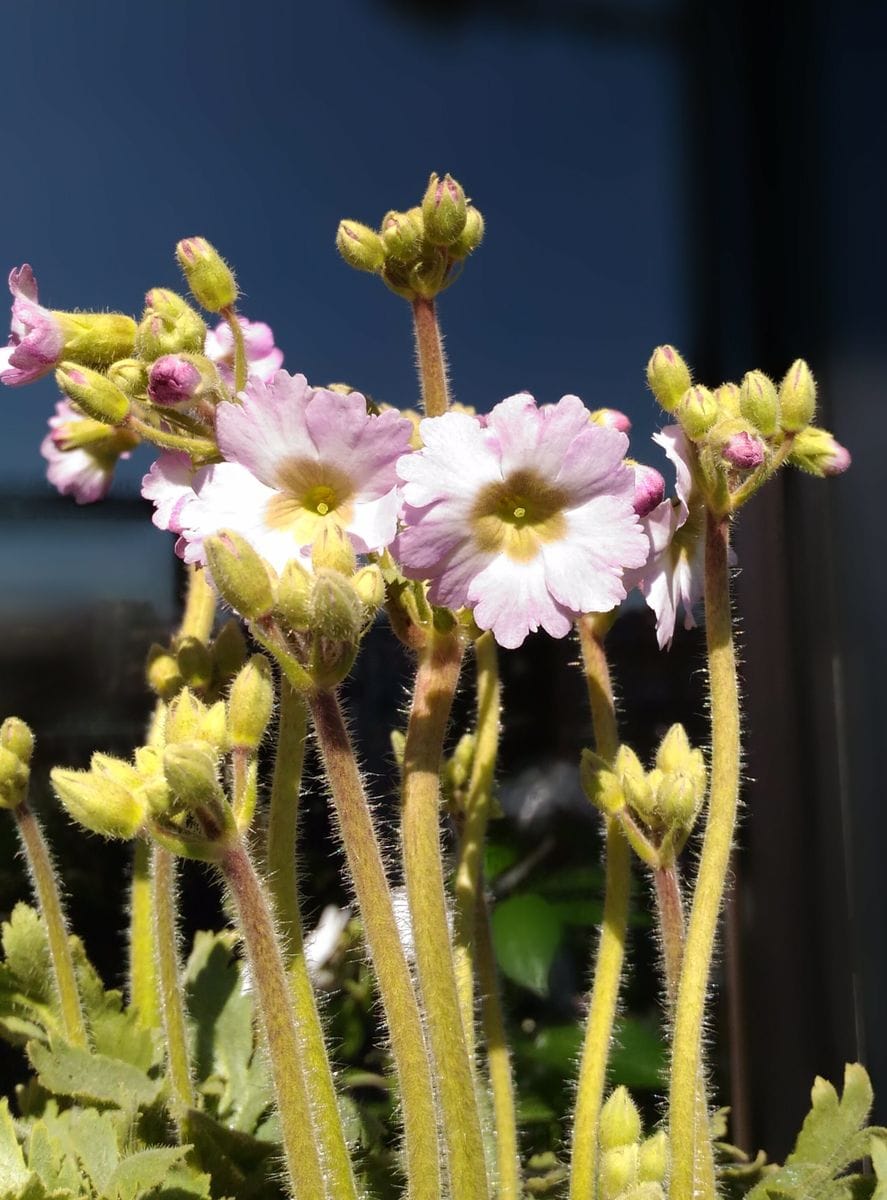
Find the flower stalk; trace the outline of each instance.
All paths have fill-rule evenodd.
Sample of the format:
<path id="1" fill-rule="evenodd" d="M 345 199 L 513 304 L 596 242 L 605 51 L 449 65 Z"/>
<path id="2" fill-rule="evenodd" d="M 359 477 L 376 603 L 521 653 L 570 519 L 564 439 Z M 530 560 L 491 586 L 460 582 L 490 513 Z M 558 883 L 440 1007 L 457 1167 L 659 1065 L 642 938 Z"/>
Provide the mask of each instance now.
<path id="1" fill-rule="evenodd" d="M 431 417 L 443 415 L 450 406 L 447 365 L 436 313 L 435 300 L 418 297 L 412 303 L 415 336 L 425 416 Z"/>
<path id="2" fill-rule="evenodd" d="M 176 904 L 176 864 L 172 853 L 155 844 L 152 849 L 152 883 L 155 929 L 154 940 L 157 958 L 157 974 L 167 1053 L 167 1062 L 172 1102 L 172 1112 L 183 1141 L 188 1139 L 185 1126 L 187 1111 L 194 1106 L 194 1094 L 182 997 L 183 993 L 179 961 Z"/>
<path id="3" fill-rule="evenodd" d="M 151 846 L 142 838 L 135 843 L 130 891 L 129 954 L 129 1002 L 138 1010 L 140 1022 L 148 1029 L 159 1027 L 161 1019 L 157 986 L 154 944 L 154 908 L 151 875 Z"/>

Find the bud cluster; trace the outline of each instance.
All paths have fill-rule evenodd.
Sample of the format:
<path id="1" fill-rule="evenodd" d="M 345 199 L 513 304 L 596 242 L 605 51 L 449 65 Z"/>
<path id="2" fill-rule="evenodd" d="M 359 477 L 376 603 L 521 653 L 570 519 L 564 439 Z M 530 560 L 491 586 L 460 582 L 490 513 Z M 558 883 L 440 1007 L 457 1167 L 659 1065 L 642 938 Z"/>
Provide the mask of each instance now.
<path id="1" fill-rule="evenodd" d="M 634 751 L 626 745 L 621 746 L 611 765 L 589 750 L 583 751 L 581 766 L 582 783 L 588 797 L 602 812 L 619 819 L 633 848 L 646 863 L 655 868 L 670 865 L 683 848 L 699 814 L 707 788 L 707 771 L 702 750 L 692 747 L 682 725 L 676 723 L 667 731 L 656 752 L 654 769 L 646 771 Z"/>
<path id="2" fill-rule="evenodd" d="M 599 1133 L 601 1154 L 600 1159 L 598 1193 L 602 1200 L 664 1200 L 664 1186 L 669 1164 L 668 1137 L 664 1130 L 644 1138 L 640 1114 L 625 1086 L 613 1091 L 601 1110 Z"/>
<path id="3" fill-rule="evenodd" d="M 391 290 L 409 300 L 418 298 L 431 299 L 455 281 L 458 264 L 477 248 L 483 238 L 484 224 L 481 214 L 468 200 L 461 185 L 448 174 L 441 178 L 432 173 L 424 196 L 420 204 L 403 212 L 392 210 L 385 215 L 378 231 L 354 220 L 343 220 L 338 227 L 336 243 L 343 260 L 356 269 L 379 275 Z"/>
<path id="4" fill-rule="evenodd" d="M 34 747 L 34 737 L 29 727 L 20 718 L 12 717 L 6 719 L 0 727 L 0 808 L 12 809 L 16 808 L 27 799 L 30 779 L 30 764 Z"/>
<path id="5" fill-rule="evenodd" d="M 713 391 L 693 382 L 687 364 L 675 348 L 667 345 L 656 348 L 647 366 L 647 381 L 661 407 L 674 416 L 689 440 L 696 444 L 702 485 L 712 508 L 730 512 L 742 503 L 785 461 L 817 475 L 837 474 L 849 467 L 850 455 L 827 431 L 813 427 L 818 389 L 808 366 L 801 358 L 793 363 L 778 386 L 761 371 L 747 372 L 740 386 L 728 382 Z"/>

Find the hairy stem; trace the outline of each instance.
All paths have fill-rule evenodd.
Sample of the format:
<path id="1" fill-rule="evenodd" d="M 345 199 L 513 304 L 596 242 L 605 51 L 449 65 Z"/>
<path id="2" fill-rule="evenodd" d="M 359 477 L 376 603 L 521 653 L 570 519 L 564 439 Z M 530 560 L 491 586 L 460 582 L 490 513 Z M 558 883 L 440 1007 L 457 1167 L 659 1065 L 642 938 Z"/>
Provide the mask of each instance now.
<path id="1" fill-rule="evenodd" d="M 409 902 L 418 976 L 441 1107 L 452 1194 L 460 1200 L 487 1200 L 488 1194 L 480 1120 L 461 1014 L 448 926 L 440 838 L 440 809 L 439 778 L 444 740 L 461 665 L 462 647 L 456 635 L 432 633 L 420 656 L 405 743 L 402 800 L 402 830 L 405 879 Z"/>
<path id="2" fill-rule="evenodd" d="M 590 1200 L 595 1196 L 599 1154 L 598 1128 L 623 966 L 628 922 L 631 876 L 631 850 L 617 819 L 610 816 L 606 821 L 605 880 L 604 913 L 579 1076 L 572 1145 L 571 1200 Z M 603 644 L 600 618 L 590 615 L 580 618 L 578 625 L 597 753 L 610 763 L 618 752 L 619 739 L 610 675 Z"/>
<path id="3" fill-rule="evenodd" d="M 331 1195 L 326 1186 L 307 1081 L 304 1056 L 287 978 L 268 899 L 243 843 L 238 840 L 227 848 L 219 864 L 233 899 L 250 969 L 257 1012 L 268 1058 L 281 1129 L 283 1150 L 294 1197 L 298 1200 L 318 1200 Z"/>
<path id="4" fill-rule="evenodd" d="M 669 1126 L 672 1160 L 670 1200 L 692 1200 L 698 1191 L 695 1168 L 696 1152 L 697 1088 L 700 1070 L 702 1032 L 706 995 L 718 921 L 724 893 L 738 805 L 740 758 L 739 696 L 733 638 L 728 559 L 729 523 L 706 513 L 705 600 L 712 729 L 712 763 L 707 822 L 691 910 L 676 1006 L 669 1104 Z"/>
<path id="5" fill-rule="evenodd" d="M 435 300 L 418 298 L 412 302 L 416 345 L 419 362 L 419 370 L 425 415 L 429 417 L 439 416 L 446 412 L 450 403 L 447 376 L 447 367 L 437 320 Z"/>
<path id="6" fill-rule="evenodd" d="M 307 715 L 304 698 L 282 677 L 280 687 L 280 712 L 267 834 L 266 860 L 268 884 L 280 934 L 280 941 L 290 985 L 297 1026 L 301 1032 L 306 1074 L 333 1194 L 344 1199 L 356 1195 L 355 1184 L 315 995 L 305 956 L 299 897 L 296 853 L 299 805 L 304 755 Z"/>
<path id="7" fill-rule="evenodd" d="M 235 392 L 240 393 L 246 386 L 248 374 L 248 365 L 244 335 L 242 328 L 233 307 L 228 307 L 222 310 L 221 314 L 226 321 L 232 333 L 234 345 L 234 364 Z"/>
<path id="8" fill-rule="evenodd" d="M 437 1119 L 431 1071 L 419 1009 L 395 913 L 372 816 L 339 702 L 334 692 L 322 691 L 310 696 L 311 711 L 353 883 L 387 1021 L 399 1086 L 404 1128 L 404 1145 L 409 1197 L 413 1200 L 439 1200 L 441 1189 Z"/>
<path id="9" fill-rule="evenodd" d="M 157 986 L 154 941 L 154 906 L 151 876 L 151 852 L 149 843 L 142 838 L 135 842 L 130 890 L 129 957 L 129 1001 L 138 1011 L 140 1023 L 147 1028 L 158 1028 L 161 1018 Z"/>
<path id="10" fill-rule="evenodd" d="M 86 1047 L 87 1036 L 75 971 L 68 938 L 68 931 L 55 870 L 39 821 L 25 800 L 12 809 L 47 935 L 66 1040 L 73 1046 Z"/>
<path id="11" fill-rule="evenodd" d="M 195 1105 L 183 1003 L 183 994 L 178 951 L 178 936 L 176 912 L 176 863 L 172 853 L 154 844 L 152 848 L 153 892 L 157 970 L 171 1090 L 173 1115 L 184 1141 L 188 1137 L 184 1128 L 187 1110 Z"/>

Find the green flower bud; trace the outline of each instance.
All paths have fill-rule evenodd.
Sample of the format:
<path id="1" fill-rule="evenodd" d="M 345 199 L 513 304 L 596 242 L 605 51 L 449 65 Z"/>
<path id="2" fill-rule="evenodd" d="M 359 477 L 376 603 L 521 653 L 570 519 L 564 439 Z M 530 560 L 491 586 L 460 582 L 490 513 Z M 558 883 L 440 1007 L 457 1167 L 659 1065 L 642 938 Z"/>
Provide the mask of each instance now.
<path id="1" fill-rule="evenodd" d="M 381 227 L 381 237 L 386 256 L 399 262 L 407 262 L 418 256 L 422 245 L 423 233 L 421 210 L 414 209 L 407 213 L 392 211 L 386 214 Z"/>
<path id="2" fill-rule="evenodd" d="M 656 752 L 655 763 L 662 772 L 677 772 L 687 770 L 691 760 L 692 748 L 685 730 L 680 723 L 673 724 L 662 739 Z"/>
<path id="3" fill-rule="evenodd" d="M 601 1148 L 607 1150 L 634 1144 L 639 1140 L 642 1131 L 640 1114 L 628 1091 L 623 1085 L 614 1089 L 601 1110 L 599 1136 Z"/>
<path id="4" fill-rule="evenodd" d="M 240 621 L 232 617 L 221 628 L 212 645 L 213 674 L 216 681 L 222 683 L 233 677 L 246 660 L 247 652 L 246 640 L 243 634 Z"/>
<path id="5" fill-rule="evenodd" d="M 412 291 L 418 295 L 427 299 L 432 299 L 444 288 L 450 264 L 446 255 L 441 251 L 433 251 L 422 256 L 411 268 L 409 274 L 409 281 Z"/>
<path id="6" fill-rule="evenodd" d="M 66 360 L 97 369 L 104 369 L 117 360 L 132 355 L 136 333 L 136 322 L 127 315 L 115 313 L 76 313 L 52 312 L 62 328 L 64 340 L 62 357 Z"/>
<path id="7" fill-rule="evenodd" d="M 370 564 L 357 571 L 351 579 L 351 585 L 366 610 L 369 617 L 373 617 L 385 601 L 385 583 L 380 567 L 376 564 Z"/>
<path id="8" fill-rule="evenodd" d="M 202 741 L 192 741 L 167 746 L 163 754 L 163 767 L 165 778 L 174 797 L 188 808 L 213 805 L 221 801 L 223 797 L 218 775 L 218 759 L 214 748 Z"/>
<path id="9" fill-rule="evenodd" d="M 619 1146 L 609 1150 L 605 1150 L 601 1157 L 600 1172 L 600 1187 L 599 1192 L 601 1200 L 615 1200 L 625 1192 L 636 1185 L 638 1176 L 638 1160 L 639 1154 L 637 1144 Z"/>
<path id="10" fill-rule="evenodd" d="M 63 392 L 88 416 L 99 422 L 112 425 L 120 425 L 129 414 L 131 403 L 128 397 L 105 376 L 98 372 L 69 361 L 61 363 L 55 374 L 56 381 Z"/>
<path id="11" fill-rule="evenodd" d="M 33 733 L 27 724 L 17 717 L 9 717 L 0 726 L 0 746 L 9 750 L 25 765 L 30 763 L 33 753 L 35 741 Z"/>
<path id="12" fill-rule="evenodd" d="M 849 451 L 837 441 L 833 435 L 826 430 L 811 426 L 795 435 L 788 461 L 792 465 L 820 477 L 827 477 L 843 473 L 851 465 L 851 457 Z"/>
<path id="13" fill-rule="evenodd" d="M 436 174 L 432 174 L 422 202 L 422 213 L 425 236 L 434 245 L 447 247 L 456 243 L 463 232 L 467 222 L 467 204 L 465 195 L 461 185 L 448 174 L 441 181 Z"/>
<path id="14" fill-rule="evenodd" d="M 675 415 L 689 438 L 693 440 L 701 438 L 714 426 L 719 416 L 719 409 L 715 397 L 710 390 L 699 384 L 688 389 L 682 397 L 675 411 Z"/>
<path id="15" fill-rule="evenodd" d="M 759 433 L 768 438 L 775 434 L 779 425 L 779 402 L 775 385 L 763 372 L 755 370 L 747 373 L 744 378 L 740 389 L 739 400 L 740 413 Z"/>
<path id="16" fill-rule="evenodd" d="M 148 807 L 145 797 L 119 782 L 104 770 L 77 771 L 54 768 L 50 774 L 51 784 L 59 800 L 73 819 L 85 827 L 108 838 L 132 839 L 139 833 L 147 817 Z"/>
<path id="17" fill-rule="evenodd" d="M 199 739 L 208 743 L 220 753 L 228 748 L 228 740 L 227 735 L 228 719 L 227 708 L 224 701 L 219 701 L 208 708 L 200 725 L 199 732 Z"/>
<path id="18" fill-rule="evenodd" d="M 207 564 L 215 584 L 223 599 L 247 620 L 256 620 L 271 612 L 274 601 L 272 580 L 268 566 L 247 540 L 235 532 L 224 530 L 217 535 L 207 538 L 204 543 Z"/>
<path id="19" fill-rule="evenodd" d="M 728 382 L 721 385 L 713 392 L 722 418 L 740 418 L 740 390 L 735 383 Z"/>
<path id="20" fill-rule="evenodd" d="M 168 354 L 185 353 L 189 352 L 199 354 L 204 350 L 207 328 L 201 316 L 177 293 L 169 289 L 153 288 L 146 294 L 146 307 L 136 335 L 136 351 L 141 359 L 151 362 Z"/>
<path id="21" fill-rule="evenodd" d="M 170 700 L 182 689 L 183 681 L 176 658 L 164 646 L 154 643 L 149 650 L 146 667 L 147 682 L 151 690 L 162 699 Z"/>
<path id="22" fill-rule="evenodd" d="M 345 678 L 354 661 L 363 624 L 363 613 L 361 604 L 349 582 L 339 572 L 323 570 L 317 573 L 312 594 L 312 640 L 309 669 L 316 685 L 323 690 L 335 687 Z"/>
<path id="23" fill-rule="evenodd" d="M 647 378 L 649 386 L 661 407 L 667 412 L 673 412 L 683 396 L 691 386 L 692 382 L 690 371 L 682 357 L 675 348 L 669 345 L 663 345 L 654 350 L 647 367 Z"/>
<path id="24" fill-rule="evenodd" d="M 311 547 L 311 561 L 315 571 L 326 569 L 337 571 L 350 579 L 356 568 L 356 558 L 354 548 L 347 534 L 336 521 L 326 520 L 323 524 Z"/>
<path id="25" fill-rule="evenodd" d="M 480 244 L 483 238 L 485 227 L 482 215 L 475 207 L 469 206 L 467 210 L 465 227 L 457 240 L 450 247 L 450 254 L 455 258 L 464 258 L 475 250 Z"/>
<path id="26" fill-rule="evenodd" d="M 295 559 L 291 559 L 286 565 L 282 573 L 276 590 L 275 611 L 292 632 L 306 631 L 312 621 L 312 594 L 314 582 L 313 576 Z"/>
<path id="27" fill-rule="evenodd" d="M 817 391 L 814 379 L 805 361 L 799 358 L 792 364 L 781 383 L 779 391 L 780 425 L 783 430 L 790 433 L 799 433 L 808 427 L 814 418 Z"/>
<path id="28" fill-rule="evenodd" d="M 682 772 L 664 774 L 657 790 L 657 804 L 662 820 L 666 826 L 684 829 L 691 827 L 697 814 L 701 798 L 697 793 L 693 778 Z"/>
<path id="29" fill-rule="evenodd" d="M 384 283 L 391 291 L 405 299 L 412 301 L 418 294 L 411 280 L 412 264 L 398 262 L 392 259 L 387 259 L 381 270 L 381 276 Z"/>
<path id="30" fill-rule="evenodd" d="M 625 807 L 625 799 L 620 781 L 604 760 L 588 749 L 583 749 L 580 762 L 580 776 L 583 788 L 590 802 L 607 815 L 614 815 Z"/>
<path id="31" fill-rule="evenodd" d="M 230 746 L 253 751 L 258 749 L 272 715 L 274 700 L 274 687 L 270 662 L 264 655 L 256 654 L 244 666 L 233 683 L 229 696 L 227 733 Z"/>
<path id="32" fill-rule="evenodd" d="M 0 808 L 16 809 L 27 797 L 30 774 L 29 766 L 10 748 L 0 745 Z"/>
<path id="33" fill-rule="evenodd" d="M 163 773 L 162 754 L 156 747 L 142 747 L 136 749 L 134 757 L 135 761 L 135 768 L 140 780 L 139 784 L 130 790 L 138 801 L 143 799 L 149 812 L 155 816 L 165 814 L 170 806 L 171 798 L 169 788 Z"/>
<path id="34" fill-rule="evenodd" d="M 107 378 L 126 395 L 133 397 L 144 395 L 147 387 L 147 367 L 145 363 L 135 358 L 125 358 L 111 364 L 106 371 Z"/>
<path id="35" fill-rule="evenodd" d="M 233 306 L 238 296 L 238 290 L 234 274 L 215 248 L 201 236 L 180 240 L 176 248 L 176 256 L 192 295 L 203 308 L 210 312 L 219 313 Z"/>
<path id="36" fill-rule="evenodd" d="M 647 774 L 634 751 L 628 745 L 621 745 L 614 763 L 614 770 L 620 782 L 626 802 L 643 819 L 648 822 L 655 818 L 655 796 Z"/>
<path id="37" fill-rule="evenodd" d="M 202 690 L 209 686 L 212 675 L 212 661 L 210 651 L 204 642 L 195 637 L 188 636 L 181 639 L 177 647 L 176 658 L 178 669 L 185 684 L 192 689 Z"/>
<path id="38" fill-rule="evenodd" d="M 663 1182 L 669 1169 L 669 1144 L 667 1134 L 664 1130 L 660 1130 L 642 1142 L 639 1149 L 638 1176 L 640 1182 Z"/>
<path id="39" fill-rule="evenodd" d="M 164 739 L 167 744 L 193 741 L 200 738 L 207 711 L 206 706 L 186 687 L 175 698 L 168 707 L 164 729 Z"/>
<path id="40" fill-rule="evenodd" d="M 376 273 L 380 270 L 385 260 L 385 247 L 379 234 L 367 226 L 352 220 L 344 220 L 339 223 L 336 239 L 336 246 L 344 261 L 354 269 Z"/>
<path id="41" fill-rule="evenodd" d="M 474 759 L 476 743 L 476 738 L 474 734 L 467 733 L 460 738 L 448 762 L 449 773 L 451 786 L 457 790 L 464 788 L 469 781 Z"/>

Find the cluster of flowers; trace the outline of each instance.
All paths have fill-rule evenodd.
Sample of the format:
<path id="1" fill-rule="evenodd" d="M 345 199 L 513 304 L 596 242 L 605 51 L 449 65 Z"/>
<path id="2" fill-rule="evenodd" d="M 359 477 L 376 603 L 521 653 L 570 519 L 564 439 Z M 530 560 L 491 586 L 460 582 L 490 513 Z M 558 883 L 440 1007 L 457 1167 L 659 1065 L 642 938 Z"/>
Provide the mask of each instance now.
<path id="1" fill-rule="evenodd" d="M 9 275 L 13 302 L 11 345 L 0 353 L 0 381 L 16 387 L 54 371 L 67 396 L 59 402 L 42 449 L 51 483 L 83 504 L 106 495 L 115 462 L 145 438 L 168 448 L 146 474 L 142 493 L 155 504 L 154 524 L 178 535 L 177 552 L 189 563 L 205 563 L 204 539 L 228 530 L 243 536 L 276 573 L 294 558 L 310 569 L 312 545 L 331 532 L 348 540 L 357 556 L 385 556 L 408 579 L 425 581 L 432 605 L 470 611 L 476 624 L 511 649 L 537 628 L 563 638 L 579 613 L 611 611 L 637 586 L 655 613 L 660 646 L 670 645 L 680 606 L 689 627 L 701 592 L 702 491 L 716 474 L 728 501 L 785 458 L 820 474 L 838 473 L 850 458 L 826 431 L 812 429 L 812 381 L 804 363 L 793 367 L 779 391 L 759 371 L 714 393 L 692 385 L 687 367 L 671 347 L 660 348 L 651 359 L 647 377 L 659 402 L 679 420 L 654 437 L 676 469 L 676 497 L 667 499 L 661 473 L 627 459 L 629 420 L 612 409 L 591 413 L 575 395 L 541 407 L 528 393 L 509 396 L 484 416 L 463 409 L 417 422 L 393 409 L 380 410 L 356 390 L 310 387 L 304 376 L 286 373 L 270 327 L 233 316 L 233 303 L 207 305 L 227 318 L 213 330 L 176 293 L 153 289 L 141 325 L 116 314 L 63 314 L 40 307 L 33 271 L 27 265 Z M 245 386 L 236 388 L 234 366 L 238 324 L 247 368 Z M 183 266 L 207 245 L 191 238 L 178 247 Z M 804 416 L 796 418 L 792 406 L 803 391 Z"/>

